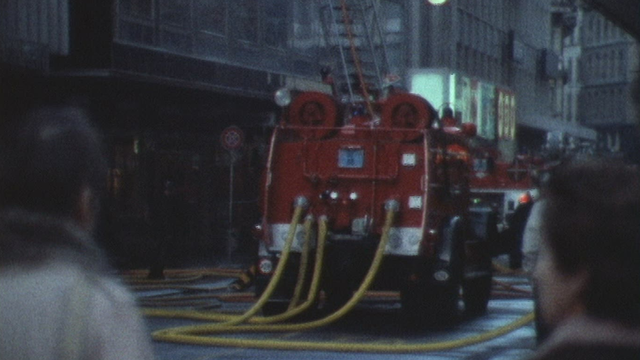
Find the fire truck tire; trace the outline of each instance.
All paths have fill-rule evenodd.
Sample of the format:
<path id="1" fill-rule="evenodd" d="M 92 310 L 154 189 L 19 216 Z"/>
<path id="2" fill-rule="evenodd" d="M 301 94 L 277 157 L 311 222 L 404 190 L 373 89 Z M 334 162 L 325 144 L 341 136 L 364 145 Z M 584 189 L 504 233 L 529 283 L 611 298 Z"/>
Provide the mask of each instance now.
<path id="1" fill-rule="evenodd" d="M 476 316 L 484 314 L 486 312 L 491 292 L 492 283 L 492 279 L 491 275 L 487 275 L 470 280 L 465 280 L 463 283 L 463 293 L 464 311 L 466 316 Z"/>
<path id="2" fill-rule="evenodd" d="M 391 95 L 383 104 L 381 115 L 382 126 L 386 128 L 404 130 L 404 131 L 393 131 L 390 135 L 394 140 L 403 141 L 413 141 L 421 135 L 421 131 L 405 131 L 413 129 L 418 130 L 427 128 L 431 125 L 432 117 L 432 113 L 429 104 L 422 98 L 416 95 L 408 93 Z"/>
<path id="3" fill-rule="evenodd" d="M 299 126 L 297 132 L 302 136 L 306 138 L 320 139 L 326 137 L 336 125 L 337 113 L 337 107 L 333 98 L 326 94 L 318 92 L 304 92 L 296 97 L 291 104 L 289 110 L 289 122 L 295 126 Z"/>
<path id="4" fill-rule="evenodd" d="M 461 310 L 459 306 L 460 294 L 462 290 L 464 265 L 464 245 L 465 233 L 462 221 L 458 217 L 449 221 L 442 231 L 442 241 L 451 243 L 450 261 L 447 267 L 449 278 L 445 283 L 435 283 L 431 280 L 426 280 L 432 276 L 432 270 L 426 270 L 423 275 L 424 281 L 409 285 L 401 291 L 401 299 L 403 311 L 409 325 L 417 321 L 420 328 L 425 325 L 448 326 L 460 320 Z"/>

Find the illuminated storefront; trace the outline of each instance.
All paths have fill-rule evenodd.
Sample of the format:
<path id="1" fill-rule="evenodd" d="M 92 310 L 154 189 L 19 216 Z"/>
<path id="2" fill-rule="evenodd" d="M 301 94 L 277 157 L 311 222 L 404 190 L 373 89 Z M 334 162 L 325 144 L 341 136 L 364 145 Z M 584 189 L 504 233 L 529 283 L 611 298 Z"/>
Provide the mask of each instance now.
<path id="1" fill-rule="evenodd" d="M 446 69 L 416 69 L 410 72 L 409 81 L 409 88 L 410 92 L 423 96 L 441 113 L 444 107 L 450 107 L 453 111 L 458 123 L 473 123 L 477 125 L 478 136 L 490 140 L 515 140 L 516 108 L 515 93 L 489 83 L 457 74 Z"/>

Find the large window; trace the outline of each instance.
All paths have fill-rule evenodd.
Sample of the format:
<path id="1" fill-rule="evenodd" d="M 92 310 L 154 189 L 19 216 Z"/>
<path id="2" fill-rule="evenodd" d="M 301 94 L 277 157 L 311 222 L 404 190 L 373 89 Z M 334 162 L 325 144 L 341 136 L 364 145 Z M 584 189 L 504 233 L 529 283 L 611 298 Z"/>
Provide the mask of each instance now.
<path id="1" fill-rule="evenodd" d="M 321 10 L 325 3 L 316 1 L 278 0 L 259 1 L 255 0 L 116 0 L 115 22 L 116 26 L 114 39 L 118 42 L 161 50 L 190 57 L 221 60 L 227 63 L 275 72 L 295 73 L 300 76 L 316 76 L 320 57 L 329 53 L 327 42 Z M 389 61 L 389 72 L 400 74 L 405 63 L 404 8 L 400 1 L 377 1 L 378 8 Z M 380 35 L 375 35 L 374 43 L 380 50 Z"/>
<path id="2" fill-rule="evenodd" d="M 249 42 L 258 43 L 259 25 L 258 9 L 260 2 L 252 0 L 234 0 L 233 3 L 229 10 L 231 34 L 236 39 Z"/>
<path id="3" fill-rule="evenodd" d="M 226 35 L 227 15 L 227 0 L 194 0 L 194 21 L 196 30 L 203 31 L 220 35 Z"/>
<path id="4" fill-rule="evenodd" d="M 153 0 L 128 0 L 119 2 L 120 6 L 120 14 L 124 16 L 137 18 L 144 19 L 153 19 Z"/>
<path id="5" fill-rule="evenodd" d="M 190 28 L 191 12 L 191 0 L 160 0 L 160 23 L 164 25 L 170 25 L 185 28 Z"/>
<path id="6" fill-rule="evenodd" d="M 288 0 L 271 0 L 264 2 L 264 10 L 265 14 L 264 21 L 264 42 L 266 46 L 281 48 L 285 48 L 287 43 L 288 35 L 287 31 L 288 31 L 287 21 L 288 15 Z"/>
<path id="7" fill-rule="evenodd" d="M 118 2 L 118 14 L 116 34 L 117 39 L 143 44 L 153 44 L 154 40 L 154 0 L 122 0 Z"/>

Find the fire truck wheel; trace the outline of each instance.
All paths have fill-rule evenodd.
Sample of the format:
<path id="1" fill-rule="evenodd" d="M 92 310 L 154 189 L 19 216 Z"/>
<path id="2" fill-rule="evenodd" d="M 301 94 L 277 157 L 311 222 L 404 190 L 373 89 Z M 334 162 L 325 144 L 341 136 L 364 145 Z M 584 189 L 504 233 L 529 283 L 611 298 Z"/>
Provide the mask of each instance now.
<path id="1" fill-rule="evenodd" d="M 304 92 L 296 97 L 291 104 L 289 110 L 289 122 L 295 126 L 299 126 L 297 131 L 302 137 L 309 138 L 320 139 L 326 137 L 336 125 L 337 113 L 337 107 L 333 98 L 326 94 L 315 92 Z"/>
<path id="2" fill-rule="evenodd" d="M 403 141 L 411 141 L 416 139 L 421 135 L 421 131 L 405 131 L 413 129 L 418 130 L 427 128 L 430 126 L 432 119 L 431 111 L 427 102 L 422 98 L 417 95 L 406 93 L 391 96 L 384 102 L 381 114 L 382 127 L 393 129 L 398 129 L 402 131 L 393 131 L 390 135 L 394 140 Z"/>
<path id="3" fill-rule="evenodd" d="M 491 275 L 480 277 L 471 280 L 465 280 L 463 283 L 463 292 L 464 310 L 466 316 L 476 316 L 484 314 L 486 312 L 491 291 L 492 281 Z"/>

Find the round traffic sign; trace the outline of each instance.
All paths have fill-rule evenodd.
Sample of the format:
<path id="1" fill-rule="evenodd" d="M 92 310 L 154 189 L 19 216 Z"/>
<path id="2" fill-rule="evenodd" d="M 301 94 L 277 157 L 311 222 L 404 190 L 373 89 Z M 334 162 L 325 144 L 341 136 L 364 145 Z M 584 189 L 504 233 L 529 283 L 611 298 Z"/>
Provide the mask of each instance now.
<path id="1" fill-rule="evenodd" d="M 223 147 L 227 150 L 235 150 L 243 146 L 244 140 L 244 133 L 239 127 L 235 126 L 230 126 L 224 129 L 221 135 L 221 142 Z"/>

